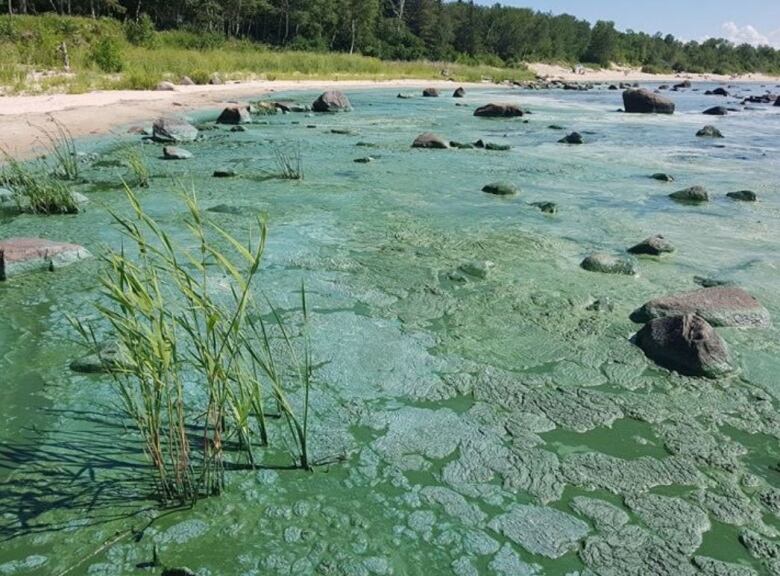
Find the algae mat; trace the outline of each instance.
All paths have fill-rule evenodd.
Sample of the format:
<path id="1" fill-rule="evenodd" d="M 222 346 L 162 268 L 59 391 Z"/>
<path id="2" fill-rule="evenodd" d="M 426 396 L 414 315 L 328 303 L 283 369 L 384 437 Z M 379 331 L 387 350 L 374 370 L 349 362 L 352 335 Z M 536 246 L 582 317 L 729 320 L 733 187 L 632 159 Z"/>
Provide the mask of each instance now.
<path id="1" fill-rule="evenodd" d="M 192 120 L 206 124 L 201 141 L 185 145 L 193 160 L 163 161 L 160 145 L 139 143 L 136 136 L 80 142 L 84 182 L 76 187 L 92 201 L 86 213 L 64 217 L 3 216 L 1 236 L 40 236 L 79 243 L 96 253 L 122 241 L 104 206 L 122 210 L 123 147 L 138 146 L 152 171 L 152 186 L 140 194 L 146 209 L 175 237 L 185 241 L 184 207 L 172 191 L 171 176 L 193 184 L 209 217 L 241 238 L 257 213 L 266 213 L 271 228 L 261 287 L 287 315 L 297 314 L 301 280 L 309 293 L 314 360 L 313 459 L 329 463 L 309 473 L 278 466 L 280 454 L 271 454 L 257 471 L 230 471 L 226 493 L 189 509 L 161 512 L 146 497 L 141 446 L 117 413 L 115 393 L 108 376 L 72 374 L 67 365 L 81 354 L 66 315 L 93 316 L 98 262 L 15 279 L 1 285 L 0 362 L 0 574 L 136 575 L 157 549 L 164 565 L 187 565 L 199 575 L 322 574 L 371 575 L 721 575 L 780 574 L 780 403 L 778 330 L 721 330 L 741 371 L 721 381 L 685 378 L 654 367 L 631 343 L 630 312 L 650 298 L 695 287 L 694 276 L 737 282 L 779 316 L 780 213 L 779 114 L 774 110 L 749 110 L 717 120 L 725 139 L 716 143 L 694 137 L 709 102 L 702 91 L 674 94 L 680 112 L 672 117 L 619 115 L 619 93 L 479 89 L 455 104 L 451 98 L 400 100 L 386 90 L 349 93 L 355 111 L 337 115 L 292 114 L 258 117 L 241 133 L 212 125 L 216 111 Z M 663 233 L 678 249 L 671 257 L 638 259 L 639 277 L 587 273 L 577 265 L 591 251 L 620 252 L 655 233 Z M 296 182 L 268 179 L 276 145 L 297 143 L 303 158 L 306 179 Z M 512 147 L 507 152 L 477 149 L 411 150 L 411 141 L 428 130 L 460 142 L 488 141 Z M 474 107 L 492 101 L 516 101 L 534 112 L 521 119 L 493 120 L 472 117 Z M 666 195 L 693 184 L 708 187 L 713 201 L 696 207 L 673 204 Z M 520 192 L 508 198 L 484 194 L 481 187 L 497 180 L 513 183 Z M 562 146 L 552 124 L 583 133 L 585 146 Z M 759 194 L 756 204 L 732 202 L 724 194 L 746 188 Z M 555 202 L 557 214 L 542 213 L 533 202 Z M 658 171 L 674 175 L 673 185 L 648 178 Z M 212 179 L 213 171 L 234 169 L 236 178 Z M 290 94 L 290 98 L 309 103 L 316 94 Z"/>

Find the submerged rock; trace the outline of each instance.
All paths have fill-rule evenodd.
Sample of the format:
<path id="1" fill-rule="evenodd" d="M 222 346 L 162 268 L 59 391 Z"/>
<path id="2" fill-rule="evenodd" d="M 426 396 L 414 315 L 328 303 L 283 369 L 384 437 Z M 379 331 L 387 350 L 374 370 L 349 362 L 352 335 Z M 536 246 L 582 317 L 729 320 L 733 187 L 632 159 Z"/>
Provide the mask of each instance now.
<path id="1" fill-rule="evenodd" d="M 489 184 L 485 185 L 482 189 L 483 192 L 495 195 L 500 195 L 504 196 L 517 194 L 518 190 L 517 187 L 510 183 L 504 182 L 496 182 Z"/>
<path id="2" fill-rule="evenodd" d="M 0 241 L 0 281 L 25 273 L 35 271 L 53 271 L 91 257 L 89 251 L 79 245 L 52 241 L 38 238 L 11 238 Z"/>
<path id="3" fill-rule="evenodd" d="M 541 211 L 548 214 L 557 214 L 557 204 L 552 202 L 541 201 L 539 202 L 532 202 L 531 205 L 538 208 Z"/>
<path id="4" fill-rule="evenodd" d="M 190 569 L 186 567 L 177 567 L 173 568 L 164 568 L 160 576 L 198 576 L 195 572 Z"/>
<path id="5" fill-rule="evenodd" d="M 581 134 L 577 132 L 572 132 L 558 141 L 559 143 L 572 144 L 578 145 L 579 144 L 583 144 L 584 140 Z"/>
<path id="6" fill-rule="evenodd" d="M 579 266 L 588 271 L 612 274 L 633 275 L 637 274 L 636 264 L 632 260 L 605 253 L 593 253 L 585 258 Z"/>
<path id="7" fill-rule="evenodd" d="M 675 110 L 675 104 L 670 99 L 645 89 L 632 89 L 626 90 L 623 94 L 623 99 L 625 112 L 630 113 L 652 113 L 673 114 Z"/>
<path id="8" fill-rule="evenodd" d="M 698 568 L 703 576 L 758 576 L 758 573 L 750 567 L 738 564 L 730 563 L 702 556 L 694 556 L 693 561 L 694 565 Z"/>
<path id="9" fill-rule="evenodd" d="M 651 174 L 651 178 L 658 181 L 665 182 L 672 182 L 674 181 L 674 177 L 668 174 L 664 173 L 656 173 L 652 175 Z"/>
<path id="10" fill-rule="evenodd" d="M 634 343 L 644 352 L 647 357 L 663 367 L 690 376 L 718 377 L 733 370 L 729 353 L 725 343 L 706 320 L 692 314 L 688 314 L 681 316 L 671 316 L 654 319 L 647 323 L 635 336 Z"/>
<path id="11" fill-rule="evenodd" d="M 427 132 L 419 135 L 413 142 L 412 147 L 417 148 L 449 149 L 450 145 L 446 140 L 433 133 Z"/>
<path id="12" fill-rule="evenodd" d="M 234 105 L 225 108 L 216 121 L 219 124 L 235 125 L 249 123 L 252 121 L 248 106 L 244 105 Z"/>
<path id="13" fill-rule="evenodd" d="M 489 524 L 490 528 L 502 534 L 531 553 L 555 559 L 577 549 L 579 542 L 589 534 L 590 529 L 587 523 L 575 517 L 553 508 L 528 505 L 516 505 L 507 513 L 496 518 Z"/>
<path id="14" fill-rule="evenodd" d="M 165 146 L 163 149 L 163 155 L 164 159 L 169 160 L 184 160 L 192 158 L 193 154 L 185 149 L 173 146 Z"/>
<path id="15" fill-rule="evenodd" d="M 344 112 L 353 109 L 350 102 L 346 95 L 339 91 L 326 91 L 317 98 L 313 103 L 311 107 L 314 112 Z"/>
<path id="16" fill-rule="evenodd" d="M 434 88 L 425 88 L 421 94 L 425 97 L 439 97 L 440 95 L 438 89 Z"/>
<path id="17" fill-rule="evenodd" d="M 501 144 L 490 142 L 486 142 L 480 139 L 473 143 L 473 147 L 493 151 L 506 151 L 511 149 L 511 146 L 507 144 Z"/>
<path id="18" fill-rule="evenodd" d="M 696 133 L 697 137 L 722 138 L 724 138 L 723 134 L 715 127 L 711 125 L 706 125 Z"/>
<path id="19" fill-rule="evenodd" d="M 632 254 L 653 255 L 658 256 L 667 253 L 672 253 L 676 250 L 673 245 L 661 235 L 655 235 L 648 238 L 628 249 L 628 252 Z"/>
<path id="20" fill-rule="evenodd" d="M 462 87 L 458 87 L 453 93 L 453 97 L 456 98 L 461 98 L 465 97 L 466 93 L 464 88 Z"/>
<path id="21" fill-rule="evenodd" d="M 726 97 L 730 96 L 726 89 L 723 88 L 723 87 L 719 87 L 712 90 L 709 90 L 705 91 L 705 95 L 713 95 Z"/>
<path id="22" fill-rule="evenodd" d="M 731 198 L 731 199 L 736 201 L 753 202 L 757 202 L 757 196 L 755 192 L 748 190 L 739 191 L 727 193 L 727 197 Z"/>
<path id="23" fill-rule="evenodd" d="M 374 161 L 374 158 L 370 156 L 365 156 L 367 157 L 362 157 L 354 159 L 353 162 L 358 163 L 366 164 Z"/>
<path id="24" fill-rule="evenodd" d="M 522 117 L 524 114 L 523 110 L 517 105 L 504 103 L 491 103 L 477 108 L 474 112 L 474 116 L 481 117 Z"/>
<path id="25" fill-rule="evenodd" d="M 495 265 L 490 261 L 484 261 L 476 260 L 464 264 L 459 267 L 459 270 L 463 273 L 476 278 L 483 279 L 487 278 L 490 270 Z"/>
<path id="26" fill-rule="evenodd" d="M 398 93 L 397 96 L 398 99 L 413 99 L 414 97 L 414 95 L 407 93 Z"/>
<path id="27" fill-rule="evenodd" d="M 76 372 L 85 373 L 109 373 L 129 367 L 129 361 L 126 350 L 116 341 L 109 341 L 100 345 L 97 351 L 74 361 L 70 365 L 70 369 Z"/>
<path id="28" fill-rule="evenodd" d="M 697 315 L 714 326 L 749 327 L 764 328 L 770 325 L 770 313 L 752 296 L 740 288 L 726 285 L 699 289 L 695 291 L 672 295 L 650 301 L 632 313 L 631 320 L 635 322 L 646 322 L 653 319 L 686 315 Z"/>
<path id="29" fill-rule="evenodd" d="M 216 169 L 213 173 L 213 177 L 218 178 L 229 178 L 237 176 L 235 170 L 228 168 L 223 168 L 221 169 Z"/>
<path id="30" fill-rule="evenodd" d="M 683 203 L 703 203 L 709 201 L 709 196 L 707 190 L 700 186 L 693 186 L 670 194 L 669 197 L 676 201 Z"/>
<path id="31" fill-rule="evenodd" d="M 170 143 L 194 141 L 198 135 L 198 129 L 183 119 L 175 118 L 158 118 L 153 124 L 153 128 L 152 139 L 157 142 Z"/>
<path id="32" fill-rule="evenodd" d="M 727 108 L 723 106 L 717 106 L 706 109 L 702 114 L 709 115 L 720 116 L 724 116 L 728 114 Z"/>

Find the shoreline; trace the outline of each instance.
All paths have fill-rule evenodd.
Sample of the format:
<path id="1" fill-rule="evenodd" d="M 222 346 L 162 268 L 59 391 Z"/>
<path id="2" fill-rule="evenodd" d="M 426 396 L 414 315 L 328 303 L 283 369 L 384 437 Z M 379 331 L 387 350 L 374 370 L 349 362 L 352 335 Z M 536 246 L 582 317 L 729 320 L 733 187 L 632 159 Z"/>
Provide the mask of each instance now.
<path id="1" fill-rule="evenodd" d="M 397 88 L 403 90 L 431 87 L 454 90 L 458 86 L 470 87 L 501 86 L 489 83 L 460 83 L 450 80 L 397 79 L 393 80 L 259 80 L 218 85 L 176 86 L 175 91 L 98 91 L 81 94 L 63 94 L 0 96 L 0 148 L 16 158 L 26 159 L 35 155 L 42 136 L 35 126 L 44 126 L 53 118 L 65 125 L 74 138 L 112 134 L 119 128 L 135 122 L 148 122 L 159 116 L 180 114 L 228 104 L 244 98 L 264 96 L 276 92 L 301 91 L 323 91 L 329 89 Z M 570 68 L 547 64 L 528 64 L 529 70 L 545 80 L 575 83 L 615 83 L 619 82 L 670 83 L 682 81 L 705 82 L 729 84 L 740 83 L 763 83 L 774 86 L 780 85 L 780 77 L 752 74 L 734 77 L 711 74 L 691 74 L 659 75 L 645 73 L 636 68 L 584 69 L 579 73 Z"/>
<path id="2" fill-rule="evenodd" d="M 27 159 L 39 152 L 41 133 L 35 127 L 45 127 L 52 118 L 66 126 L 74 138 L 115 133 L 117 129 L 136 122 L 149 122 L 160 116 L 181 114 L 229 104 L 244 98 L 265 96 L 276 92 L 299 91 L 323 91 L 331 89 L 397 88 L 401 90 L 430 87 L 453 90 L 458 87 L 481 87 L 487 84 L 462 83 L 446 80 L 368 80 L 338 81 L 309 80 L 293 81 L 253 81 L 219 85 L 177 86 L 175 91 L 99 91 L 81 94 L 61 94 L 0 97 L 0 148 L 18 159 Z"/>

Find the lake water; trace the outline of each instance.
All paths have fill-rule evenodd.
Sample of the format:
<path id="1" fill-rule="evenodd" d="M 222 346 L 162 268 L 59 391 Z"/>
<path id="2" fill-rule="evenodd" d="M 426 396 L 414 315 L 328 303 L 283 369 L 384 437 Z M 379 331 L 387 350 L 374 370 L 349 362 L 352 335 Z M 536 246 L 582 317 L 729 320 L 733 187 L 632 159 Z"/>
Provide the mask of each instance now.
<path id="1" fill-rule="evenodd" d="M 313 458 L 342 461 L 313 471 L 270 469 L 230 472 L 226 493 L 186 509 L 160 514 L 144 496 L 142 446 L 116 415 L 116 396 L 110 376 L 75 374 L 67 366 L 82 353 L 66 315 L 93 317 L 100 264 L 90 261 L 50 274 L 32 274 L 0 284 L 0 382 L 0 574 L 137 574 L 136 564 L 151 561 L 155 545 L 165 566 L 187 565 L 202 576 L 280 574 L 411 575 L 780 574 L 780 334 L 776 326 L 763 330 L 719 329 L 741 371 L 723 380 L 688 379 L 653 366 L 628 340 L 638 327 L 628 319 L 630 312 L 651 298 L 696 288 L 695 275 L 737 282 L 780 317 L 780 108 L 762 105 L 713 119 L 700 111 L 733 100 L 703 95 L 702 86 L 671 94 L 679 109 L 673 116 L 621 114 L 620 91 L 527 91 L 487 88 L 469 91 L 467 98 L 400 98 L 386 90 L 348 92 L 355 111 L 336 115 L 293 114 L 259 117 L 241 133 L 218 127 L 187 147 L 195 158 L 180 162 L 162 161 L 158 144 L 140 145 L 153 176 L 151 187 L 139 193 L 144 206 L 179 242 L 192 243 L 183 227 L 185 208 L 172 189 L 170 175 L 192 183 L 203 209 L 221 204 L 243 207 L 240 214 L 208 213 L 214 221 L 245 238 L 257 212 L 268 214 L 269 241 L 260 281 L 263 290 L 283 311 L 296 309 L 302 280 L 309 295 L 314 372 Z M 138 136 L 79 141 L 79 150 L 100 155 L 83 166 L 87 183 L 76 187 L 92 200 L 89 209 L 75 217 L 1 216 L 0 237 L 38 236 L 80 243 L 95 253 L 120 246 L 121 235 L 103 206 L 121 210 L 128 204 L 119 183 L 128 171 L 116 164 L 120 148 Z M 678 247 L 671 257 L 638 259 L 639 277 L 588 273 L 578 266 L 590 251 L 620 252 L 657 232 Z M 427 130 L 460 142 L 486 141 L 511 145 L 511 151 L 410 149 L 414 137 Z M 306 177 L 299 182 L 267 179 L 277 145 L 300 147 Z M 532 112 L 520 120 L 475 118 L 473 108 L 491 101 L 515 101 Z M 694 184 L 708 188 L 712 201 L 700 206 L 674 204 L 666 195 Z M 509 198 L 482 193 L 481 186 L 496 181 L 512 182 L 521 190 Z M 705 140 L 694 135 L 704 124 L 716 124 L 726 138 Z M 585 146 L 558 145 L 557 140 L 573 129 L 584 134 Z M 726 192 L 755 190 L 759 203 L 732 202 Z M 492 264 L 485 279 L 460 272 L 472 262 Z M 213 179 L 211 173 L 222 166 L 235 169 L 237 178 Z M 544 214 L 532 202 L 556 202 L 558 214 Z M 669 172 L 677 181 L 663 184 L 648 176 Z M 214 122 L 214 111 L 195 115 L 193 122 Z M 759 95 L 765 88 L 747 84 L 738 92 Z M 317 94 L 285 95 L 308 104 Z M 612 304 L 593 311 L 596 299 Z"/>

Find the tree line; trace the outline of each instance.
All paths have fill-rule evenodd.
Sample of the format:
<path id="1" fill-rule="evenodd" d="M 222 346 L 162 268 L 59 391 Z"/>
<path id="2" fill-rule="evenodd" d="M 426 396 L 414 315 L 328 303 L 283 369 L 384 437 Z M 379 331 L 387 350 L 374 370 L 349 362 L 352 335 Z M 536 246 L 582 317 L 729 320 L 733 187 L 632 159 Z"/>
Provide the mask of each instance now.
<path id="1" fill-rule="evenodd" d="M 282 48 L 357 53 L 386 59 L 403 60 L 425 59 L 510 66 L 529 61 L 555 61 L 593 63 L 603 65 L 614 62 L 643 66 L 650 71 L 676 71 L 733 73 L 759 71 L 780 72 L 780 51 L 767 46 L 735 45 L 724 39 L 710 39 L 703 42 L 683 42 L 670 35 L 617 30 L 613 22 L 600 21 L 593 24 L 570 15 L 555 15 L 518 7 L 478 5 L 471 1 L 415 0 L 7 0 L 8 13 L 37 14 L 52 12 L 67 15 L 110 17 L 162 30 L 185 29 L 199 33 L 205 42 L 218 43 L 220 38 L 240 38 Z"/>

